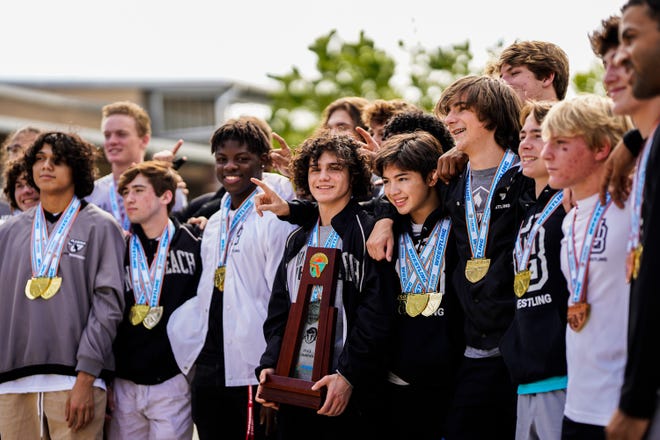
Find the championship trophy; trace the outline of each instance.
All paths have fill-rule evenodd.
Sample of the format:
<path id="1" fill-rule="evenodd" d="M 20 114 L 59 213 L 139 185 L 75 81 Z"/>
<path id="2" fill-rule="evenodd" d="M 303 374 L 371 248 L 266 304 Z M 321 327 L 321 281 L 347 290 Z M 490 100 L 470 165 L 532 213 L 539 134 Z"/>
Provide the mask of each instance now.
<path id="1" fill-rule="evenodd" d="M 296 299 L 291 305 L 275 373 L 267 376 L 266 381 L 262 386 L 261 398 L 269 401 L 316 409 L 322 406 L 326 390 L 310 390 L 314 383 L 330 372 L 333 354 L 335 326 L 337 311 L 334 305 L 338 274 L 340 250 L 334 248 L 308 247 L 303 264 L 303 271 Z"/>

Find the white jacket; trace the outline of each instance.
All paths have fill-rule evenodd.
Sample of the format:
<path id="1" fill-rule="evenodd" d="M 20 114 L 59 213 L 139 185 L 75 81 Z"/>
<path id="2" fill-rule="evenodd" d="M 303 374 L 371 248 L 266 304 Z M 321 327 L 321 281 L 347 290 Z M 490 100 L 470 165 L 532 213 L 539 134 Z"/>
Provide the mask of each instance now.
<path id="1" fill-rule="evenodd" d="M 225 386 L 254 385 L 258 383 L 254 371 L 266 346 L 262 327 L 267 314 L 267 309 L 274 277 L 283 253 L 286 239 L 295 226 L 280 220 L 270 212 L 265 212 L 262 218 L 252 211 L 239 231 L 234 234 L 229 246 L 223 301 L 223 348 L 225 368 Z M 209 220 L 202 239 L 201 250 L 203 268 L 196 296 L 187 301 L 172 314 L 166 328 L 176 361 L 183 373 L 188 374 L 204 345 L 208 329 L 209 313 L 214 286 L 214 272 L 218 265 L 219 232 L 222 219 L 218 210 Z M 291 200 L 295 194 L 288 179 L 276 174 L 264 173 L 263 180 L 285 199 Z"/>

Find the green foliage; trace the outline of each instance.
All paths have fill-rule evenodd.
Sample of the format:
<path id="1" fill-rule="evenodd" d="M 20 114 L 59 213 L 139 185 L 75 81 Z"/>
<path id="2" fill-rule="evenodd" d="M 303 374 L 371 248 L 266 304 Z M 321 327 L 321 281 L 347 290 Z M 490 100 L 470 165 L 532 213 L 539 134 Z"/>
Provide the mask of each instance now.
<path id="1" fill-rule="evenodd" d="M 415 96 L 410 101 L 427 110 L 432 110 L 443 89 L 456 79 L 470 73 L 469 64 L 473 57 L 468 41 L 445 48 L 440 47 L 430 50 L 418 45 L 408 47 L 401 40 L 398 45 L 408 52 L 411 59 L 411 70 L 409 76 L 410 83 L 406 91 L 406 96 Z"/>
<path id="2" fill-rule="evenodd" d="M 312 132 L 319 123 L 321 113 L 326 106 L 339 97 L 348 96 L 361 96 L 370 99 L 392 99 L 400 96 L 389 86 L 390 79 L 394 75 L 395 61 L 382 50 L 376 48 L 373 41 L 361 33 L 356 43 L 340 42 L 334 30 L 328 34 L 320 37 L 308 48 L 317 55 L 316 67 L 320 76 L 311 79 L 303 78 L 296 66 L 286 75 L 268 75 L 280 83 L 280 88 L 272 94 L 271 104 L 273 111 L 270 123 L 273 130 L 281 135 L 292 145 L 296 145 Z M 294 122 L 296 118 L 303 121 L 303 126 Z"/>
<path id="3" fill-rule="evenodd" d="M 361 32 L 357 42 L 344 42 L 334 30 L 316 40 L 308 47 L 317 57 L 316 67 L 319 74 L 313 78 L 305 78 L 295 66 L 287 73 L 281 75 L 269 74 L 271 78 L 279 83 L 277 90 L 271 94 L 272 113 L 269 123 L 275 132 L 284 137 L 291 146 L 297 145 L 314 131 L 319 123 L 323 109 L 336 99 L 346 96 L 361 96 L 371 100 L 403 98 L 428 110 L 432 109 L 443 88 L 459 77 L 470 73 L 469 64 L 472 58 L 468 41 L 445 48 L 440 47 L 430 50 L 418 45 L 407 47 L 400 41 L 399 46 L 408 52 L 411 61 L 406 84 L 400 88 L 392 85 L 396 64 L 393 58 L 384 51 L 376 47 L 373 41 Z"/>
<path id="4" fill-rule="evenodd" d="M 572 79 L 572 83 L 576 93 L 593 93 L 601 95 L 605 94 L 603 83 L 604 69 L 600 61 L 595 61 L 592 65 L 591 69 L 585 72 L 577 72 Z"/>

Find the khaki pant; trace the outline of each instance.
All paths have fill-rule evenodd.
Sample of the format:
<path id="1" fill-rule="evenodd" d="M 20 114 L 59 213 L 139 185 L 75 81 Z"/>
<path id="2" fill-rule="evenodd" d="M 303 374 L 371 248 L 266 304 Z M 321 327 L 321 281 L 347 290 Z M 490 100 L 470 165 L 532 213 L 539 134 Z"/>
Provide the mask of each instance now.
<path id="1" fill-rule="evenodd" d="M 179 374 L 164 382 L 156 385 L 140 385 L 130 381 L 116 378 L 113 386 L 115 402 L 115 408 L 112 414 L 108 436 L 110 440 L 136 439 L 145 440 L 176 440 L 191 439 L 193 432 L 193 423 L 191 413 L 191 400 L 190 387 L 184 375 Z"/>
<path id="2" fill-rule="evenodd" d="M 106 400 L 106 394 L 104 390 L 94 387 L 94 419 L 82 429 L 74 433 L 68 426 L 65 416 L 66 402 L 70 391 L 45 392 L 41 393 L 0 394 L 0 439 L 5 440 L 29 440 L 42 438 L 54 440 L 94 439 L 101 440 L 103 436 L 103 425 L 105 416 Z M 42 419 L 39 414 L 39 395 L 43 395 L 43 429 L 41 429 Z"/>

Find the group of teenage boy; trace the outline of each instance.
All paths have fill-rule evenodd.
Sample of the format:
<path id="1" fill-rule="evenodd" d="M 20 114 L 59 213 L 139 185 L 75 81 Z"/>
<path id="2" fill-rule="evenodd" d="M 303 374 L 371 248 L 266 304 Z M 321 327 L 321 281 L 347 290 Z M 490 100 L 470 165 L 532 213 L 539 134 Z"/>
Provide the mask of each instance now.
<path id="1" fill-rule="evenodd" d="M 658 123 L 660 119 L 660 3 L 655 0 L 628 0 L 620 17 L 609 17 L 589 36 L 595 53 L 603 60 L 608 98 L 586 95 L 564 100 L 568 84 L 568 58 L 554 43 L 519 41 L 506 48 L 486 75 L 461 77 L 443 91 L 432 116 L 404 102 L 345 97 L 326 107 L 321 128 L 293 151 L 258 118 L 242 117 L 223 122 L 210 139 L 220 190 L 187 204 L 181 179 L 171 164 L 181 143 L 144 161 L 151 133 L 148 114 L 133 102 L 117 102 L 103 108 L 104 151 L 113 171 L 94 181 L 94 146 L 72 133 L 36 131 L 17 160 L 12 185 L 27 184 L 35 191 L 34 206 L 16 209 L 0 226 L 0 353 L 0 439 L 44 438 L 191 439 L 194 425 L 200 439 L 304 439 L 369 438 L 424 439 L 660 439 L 660 359 L 655 343 L 660 335 L 656 273 L 658 190 L 652 171 L 660 159 Z M 280 358 L 291 307 L 297 300 L 309 247 L 338 248 L 340 255 L 332 306 L 336 309 L 329 371 L 312 385 L 325 396 L 318 410 L 267 400 L 262 393 Z M 311 290 L 302 341 L 291 376 L 309 381 L 322 289 Z M 4 188 L 15 209 L 18 188 Z M 271 135 L 282 148 L 271 150 Z"/>

